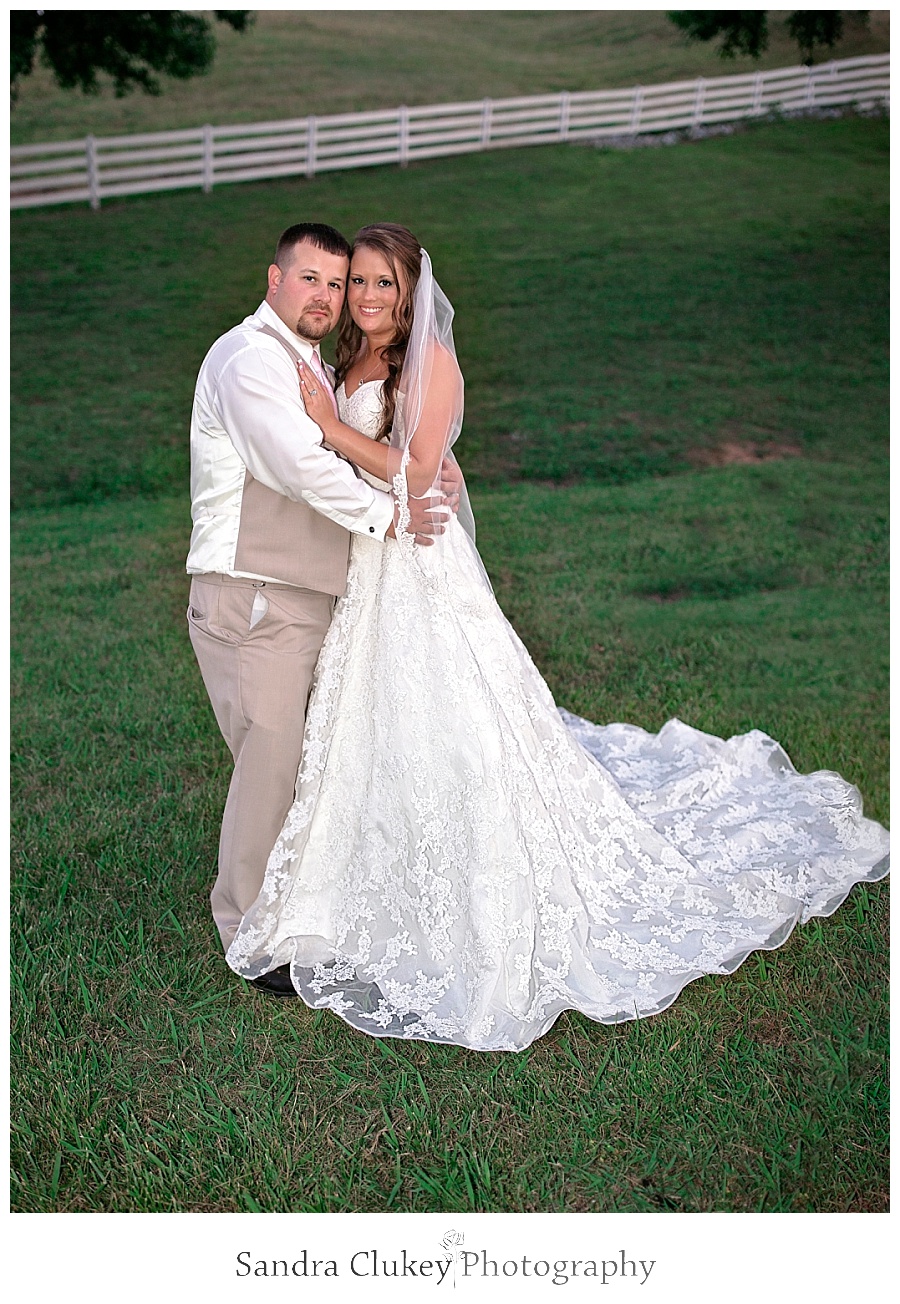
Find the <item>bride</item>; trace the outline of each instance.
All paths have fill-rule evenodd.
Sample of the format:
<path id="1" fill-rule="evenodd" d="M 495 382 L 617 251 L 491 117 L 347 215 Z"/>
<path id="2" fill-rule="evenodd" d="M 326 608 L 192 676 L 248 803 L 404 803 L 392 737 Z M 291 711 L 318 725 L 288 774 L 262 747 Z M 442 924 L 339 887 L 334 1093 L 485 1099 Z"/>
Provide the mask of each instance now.
<path id="1" fill-rule="evenodd" d="M 300 370 L 305 404 L 330 446 L 354 462 L 371 484 L 394 488 L 402 517 L 396 541 L 385 544 L 354 534 L 347 592 L 338 605 L 318 662 L 293 806 L 269 860 L 263 887 L 227 952 L 230 967 L 248 979 L 288 964 L 294 987 L 310 1006 L 329 1008 L 354 1027 L 374 1035 L 421 1039 L 488 1051 L 524 1049 L 569 1008 L 607 1024 L 659 1013 L 695 978 L 735 970 L 752 950 L 779 947 L 797 923 L 834 912 L 856 882 L 877 880 L 887 873 L 888 834 L 864 815 L 858 790 L 831 771 L 799 776 L 778 744 L 759 730 L 724 741 L 671 719 L 656 736 L 627 724 L 596 725 L 556 709 L 550 692 L 495 600 L 474 544 L 474 528 L 464 488 L 459 512 L 432 547 L 419 547 L 402 528 L 409 495 L 427 495 L 461 426 L 463 386 L 451 334 L 452 308 L 433 278 L 429 257 L 406 228 L 385 223 L 360 230 L 354 247 L 337 360 L 339 418 L 312 372 Z"/>

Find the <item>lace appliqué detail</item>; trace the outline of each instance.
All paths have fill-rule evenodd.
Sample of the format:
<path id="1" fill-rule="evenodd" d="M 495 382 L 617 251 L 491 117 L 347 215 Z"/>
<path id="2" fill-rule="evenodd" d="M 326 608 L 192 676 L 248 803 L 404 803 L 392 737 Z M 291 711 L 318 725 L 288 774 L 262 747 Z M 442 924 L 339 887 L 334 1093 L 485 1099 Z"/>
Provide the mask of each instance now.
<path id="1" fill-rule="evenodd" d="M 378 542 L 354 534 L 346 595 L 339 601 L 316 671 L 294 804 L 269 861 L 263 887 L 227 954 L 232 968 L 249 978 L 287 962 L 302 998 L 372 1035 L 423 1039 L 485 1050 L 519 1050 L 544 1033 L 563 1010 L 573 1009 L 606 1024 L 665 1010 L 687 983 L 704 974 L 732 972 L 751 951 L 781 945 L 798 921 L 835 911 L 855 882 L 877 880 L 887 872 L 888 834 L 864 815 L 858 791 L 833 772 L 799 776 L 776 741 L 757 731 L 723 741 L 672 719 L 656 736 L 627 724 L 596 725 L 557 709 L 540 674 L 492 596 L 474 546 L 455 521 L 433 547 Z M 352 424 L 375 433 L 380 389 L 373 386 L 338 399 Z"/>

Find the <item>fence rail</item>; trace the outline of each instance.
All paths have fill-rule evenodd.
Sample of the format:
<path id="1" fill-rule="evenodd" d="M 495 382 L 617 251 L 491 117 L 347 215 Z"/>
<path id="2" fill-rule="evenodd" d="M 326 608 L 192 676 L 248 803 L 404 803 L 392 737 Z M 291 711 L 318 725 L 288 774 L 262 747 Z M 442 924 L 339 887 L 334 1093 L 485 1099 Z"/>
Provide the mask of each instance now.
<path id="1" fill-rule="evenodd" d="M 406 166 L 413 161 L 492 149 L 605 138 L 701 127 L 761 116 L 773 111 L 791 112 L 852 105 L 865 109 L 888 104 L 890 55 L 884 54 L 830 62 L 816 67 L 796 66 L 769 71 L 603 91 L 576 92 L 309 117 L 285 121 L 161 132 L 12 147 L 11 155 L 10 207 L 17 208 L 86 201 L 97 209 L 104 198 L 191 187 L 211 191 L 213 185 L 388 164 Z"/>

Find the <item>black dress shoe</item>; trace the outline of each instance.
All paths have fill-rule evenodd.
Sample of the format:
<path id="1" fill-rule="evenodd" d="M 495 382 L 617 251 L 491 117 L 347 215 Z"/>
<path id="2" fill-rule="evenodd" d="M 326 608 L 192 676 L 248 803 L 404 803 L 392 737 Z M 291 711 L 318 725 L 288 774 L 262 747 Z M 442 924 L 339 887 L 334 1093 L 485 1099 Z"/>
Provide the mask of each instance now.
<path id="1" fill-rule="evenodd" d="M 289 964 L 285 964 L 255 978 L 248 980 L 249 985 L 273 995 L 280 997 L 296 997 L 298 994 L 291 981 Z"/>

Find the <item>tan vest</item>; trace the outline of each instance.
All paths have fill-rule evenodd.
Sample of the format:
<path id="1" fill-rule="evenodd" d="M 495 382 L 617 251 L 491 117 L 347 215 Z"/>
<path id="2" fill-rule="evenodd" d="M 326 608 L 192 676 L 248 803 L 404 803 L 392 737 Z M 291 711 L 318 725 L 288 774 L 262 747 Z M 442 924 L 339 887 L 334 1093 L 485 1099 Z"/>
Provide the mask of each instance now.
<path id="1" fill-rule="evenodd" d="M 337 596 L 345 592 L 349 558 L 350 532 L 301 501 L 294 501 L 262 484 L 247 469 L 242 497 L 239 530 L 234 565 L 235 570 L 269 576 L 280 582 Z M 301 355 L 276 331 L 267 325 L 260 329 L 278 340 L 296 363 Z"/>

